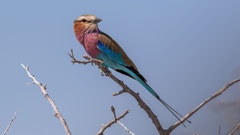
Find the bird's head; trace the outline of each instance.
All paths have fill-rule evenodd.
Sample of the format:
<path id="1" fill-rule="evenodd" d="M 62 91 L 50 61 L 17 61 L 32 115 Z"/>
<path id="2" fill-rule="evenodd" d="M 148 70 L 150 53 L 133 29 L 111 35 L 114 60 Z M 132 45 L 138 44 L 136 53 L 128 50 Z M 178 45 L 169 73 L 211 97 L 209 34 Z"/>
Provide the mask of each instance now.
<path id="1" fill-rule="evenodd" d="M 98 30 L 98 28 L 97 24 L 101 21 L 103 21 L 99 18 L 98 18 L 94 15 L 86 15 L 88 14 L 80 16 L 74 20 L 74 25 L 75 25 L 74 27 L 78 26 L 77 29 L 78 29 L 81 30 L 79 29 L 91 31 Z"/>
<path id="2" fill-rule="evenodd" d="M 96 17 L 95 15 L 90 15 L 87 14 L 80 16 L 76 19 L 75 18 L 74 23 L 82 23 L 86 25 L 94 25 L 95 23 L 95 25 L 101 21 L 103 21 L 101 19 Z"/>

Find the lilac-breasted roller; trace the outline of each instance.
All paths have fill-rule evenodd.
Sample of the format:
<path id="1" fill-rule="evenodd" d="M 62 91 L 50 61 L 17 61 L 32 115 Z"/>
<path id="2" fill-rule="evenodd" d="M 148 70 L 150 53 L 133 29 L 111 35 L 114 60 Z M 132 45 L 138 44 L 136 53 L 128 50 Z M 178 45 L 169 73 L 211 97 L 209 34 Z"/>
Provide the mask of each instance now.
<path id="1" fill-rule="evenodd" d="M 74 20 L 74 29 L 75 35 L 77 39 L 83 46 L 88 54 L 93 58 L 95 58 L 103 61 L 103 66 L 111 68 L 116 71 L 128 76 L 136 80 L 144 87 L 155 97 L 175 116 L 179 121 L 180 119 L 175 115 L 177 114 L 182 117 L 182 116 L 171 107 L 159 97 L 157 93 L 148 85 L 146 80 L 139 72 L 137 68 L 130 58 L 128 57 L 124 51 L 115 40 L 105 33 L 99 30 L 98 26 L 97 24 L 102 20 L 98 18 L 94 15 L 83 15 Z"/>

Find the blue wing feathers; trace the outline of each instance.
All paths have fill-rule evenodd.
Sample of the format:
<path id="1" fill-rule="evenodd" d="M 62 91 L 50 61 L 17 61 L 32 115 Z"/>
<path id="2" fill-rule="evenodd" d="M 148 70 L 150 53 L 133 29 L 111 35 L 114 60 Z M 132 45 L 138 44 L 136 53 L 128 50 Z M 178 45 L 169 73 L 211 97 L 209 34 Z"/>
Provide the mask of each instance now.
<path id="1" fill-rule="evenodd" d="M 103 44 L 103 43 L 99 41 L 97 45 L 98 49 L 100 50 L 111 59 L 117 62 L 118 63 L 123 65 L 126 66 L 126 65 L 122 58 L 122 54 L 120 52 L 117 54 L 109 48 Z"/>

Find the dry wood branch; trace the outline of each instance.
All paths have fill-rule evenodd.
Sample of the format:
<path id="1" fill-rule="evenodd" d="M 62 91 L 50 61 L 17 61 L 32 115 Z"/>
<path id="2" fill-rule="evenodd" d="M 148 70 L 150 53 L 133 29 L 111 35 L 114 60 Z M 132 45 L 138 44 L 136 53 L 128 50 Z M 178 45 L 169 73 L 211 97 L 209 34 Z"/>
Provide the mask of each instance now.
<path id="1" fill-rule="evenodd" d="M 114 96 L 119 95 L 123 93 L 128 93 L 134 97 L 138 103 L 138 104 L 148 115 L 152 121 L 158 131 L 160 135 L 165 135 L 165 131 L 162 127 L 157 117 L 148 106 L 140 97 L 138 93 L 136 93 L 132 90 L 126 85 L 111 73 L 109 69 L 107 68 L 102 67 L 102 62 L 99 62 L 99 60 L 93 59 L 88 56 L 84 55 L 83 58 L 87 59 L 89 61 L 80 61 L 75 58 L 74 57 L 72 49 L 71 50 L 71 54 L 68 55 L 72 58 L 72 63 L 81 63 L 79 64 L 93 63 L 97 65 L 105 74 L 105 75 L 109 77 L 123 88 L 123 90 L 117 93 L 113 94 Z"/>
<path id="2" fill-rule="evenodd" d="M 181 120 L 181 121 L 176 122 L 175 124 L 168 128 L 170 129 L 167 130 L 167 134 L 169 134 L 177 127 L 183 122 L 193 115 L 195 113 L 200 109 L 206 104 L 210 101 L 212 100 L 223 93 L 225 91 L 231 86 L 236 83 L 240 81 L 240 79 L 236 80 L 235 80 L 229 83 L 224 87 L 210 97 L 204 101 L 192 111 L 184 116 Z"/>
<path id="3" fill-rule="evenodd" d="M 71 49 L 71 53 L 69 54 L 68 52 L 69 57 L 73 58 L 72 59 L 71 61 L 72 63 L 72 64 L 76 63 L 83 64 L 94 63 L 98 62 L 96 63 L 102 63 L 102 61 L 95 59 L 93 59 L 85 55 L 83 56 L 84 58 L 90 60 L 88 61 L 82 61 L 78 60 L 74 57 L 73 50 L 74 49 Z"/>
<path id="4" fill-rule="evenodd" d="M 136 135 L 128 129 L 124 124 L 117 120 L 116 115 L 115 109 L 112 105 L 111 107 L 111 111 L 113 112 L 114 120 L 117 121 L 118 124 L 123 127 L 126 131 L 132 135 Z"/>
<path id="5" fill-rule="evenodd" d="M 34 76 L 34 75 L 31 74 L 29 70 L 29 67 L 27 67 L 22 64 L 21 65 L 25 70 L 27 73 L 30 79 L 31 78 L 33 80 L 32 84 L 35 84 L 39 86 L 41 90 L 41 91 L 45 97 L 50 103 L 52 107 L 55 112 L 54 116 L 58 118 L 61 122 L 64 127 L 65 131 L 66 131 L 67 135 L 71 135 L 71 133 L 67 124 L 65 120 L 61 114 L 54 101 L 51 99 L 46 90 L 46 84 L 43 84 L 38 81 Z"/>
<path id="6" fill-rule="evenodd" d="M 238 124 L 229 134 L 229 135 L 233 135 L 240 127 L 240 124 Z"/>
<path id="7" fill-rule="evenodd" d="M 113 112 L 114 120 L 117 121 L 116 118 L 117 120 L 116 115 L 115 109 L 112 105 L 111 107 L 111 111 Z"/>
<path id="8" fill-rule="evenodd" d="M 116 122 L 123 127 L 129 134 L 134 135 L 136 135 L 128 129 L 124 124 L 119 121 Z"/>
<path id="9" fill-rule="evenodd" d="M 138 104 L 148 115 L 152 121 L 158 131 L 160 135 L 168 135 L 176 128 L 181 124 L 191 117 L 194 114 L 206 104 L 221 94 L 231 86 L 236 83 L 240 81 L 240 79 L 232 81 L 223 88 L 218 91 L 218 92 L 214 94 L 209 98 L 204 101 L 192 111 L 187 114 L 179 121 L 178 121 L 171 126 L 166 130 L 164 130 L 157 117 L 148 106 L 140 97 L 138 93 L 136 93 L 132 90 L 126 85 L 112 74 L 109 70 L 110 69 L 102 67 L 102 62 L 99 62 L 99 60 L 93 59 L 88 56 L 84 55 L 83 58 L 87 59 L 89 61 L 80 61 L 75 59 L 73 53 L 72 48 L 71 51 L 71 56 L 70 54 L 68 55 L 72 58 L 72 62 L 73 64 L 76 63 L 83 64 L 92 63 L 96 64 L 105 74 L 105 75 L 109 77 L 123 88 L 124 89 L 112 95 L 115 96 L 125 93 L 127 93 L 131 95 L 137 100 Z"/>
<path id="10" fill-rule="evenodd" d="M 219 124 L 218 135 L 221 135 L 221 126 Z"/>
<path id="11" fill-rule="evenodd" d="M 98 135 L 103 135 L 104 131 L 108 128 L 112 126 L 110 125 L 112 125 L 121 119 L 130 112 L 128 111 L 130 110 L 128 110 L 120 116 L 118 117 L 116 117 L 116 115 L 115 110 L 113 106 L 111 106 L 111 111 L 113 112 L 114 118 L 114 119 L 105 125 L 102 126 L 100 130 L 97 134 Z"/>
<path id="12" fill-rule="evenodd" d="M 16 118 L 16 113 L 15 111 L 14 115 L 10 121 L 10 123 L 9 123 L 7 128 L 3 134 L 3 135 L 7 135 L 6 134 L 8 131 L 12 123 Z"/>

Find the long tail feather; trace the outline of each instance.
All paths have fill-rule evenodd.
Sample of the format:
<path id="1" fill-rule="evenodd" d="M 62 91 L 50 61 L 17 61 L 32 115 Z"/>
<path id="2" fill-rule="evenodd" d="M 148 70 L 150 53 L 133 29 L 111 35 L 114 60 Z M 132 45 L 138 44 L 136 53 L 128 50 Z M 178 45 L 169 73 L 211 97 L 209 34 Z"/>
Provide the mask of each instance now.
<path id="1" fill-rule="evenodd" d="M 126 72 L 131 76 L 134 78 L 144 87 L 155 97 L 166 107 L 168 111 L 170 111 L 177 120 L 181 121 L 181 118 L 180 120 L 179 116 L 182 117 L 184 117 L 174 109 L 159 97 L 157 93 L 143 80 L 137 75 L 135 73 L 128 69 L 124 67 L 124 72 Z M 189 121 L 187 122 L 192 123 L 188 120 L 185 121 Z M 184 123 L 183 125 L 185 126 Z"/>

